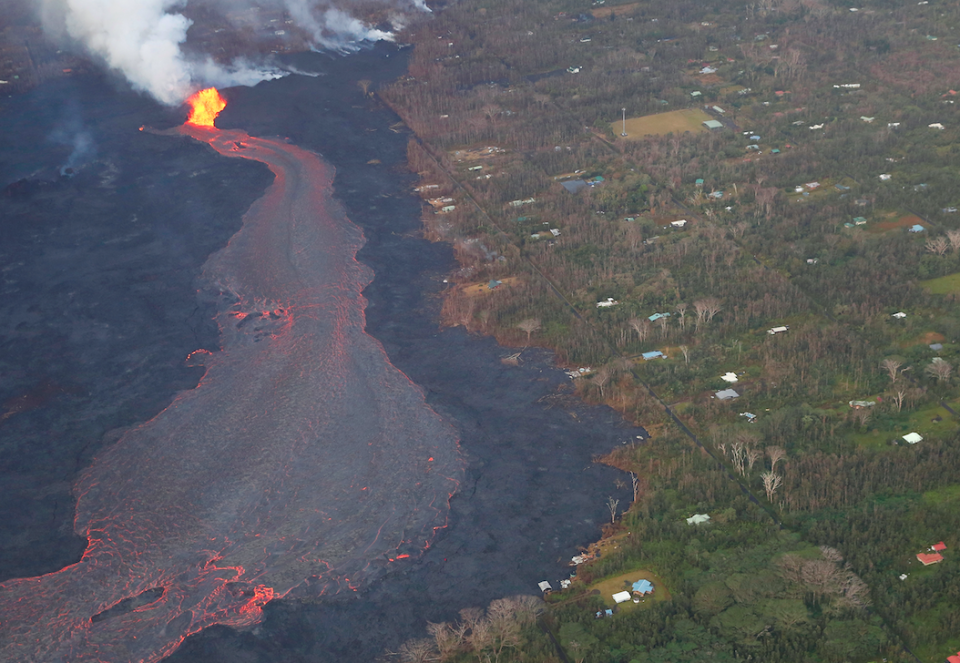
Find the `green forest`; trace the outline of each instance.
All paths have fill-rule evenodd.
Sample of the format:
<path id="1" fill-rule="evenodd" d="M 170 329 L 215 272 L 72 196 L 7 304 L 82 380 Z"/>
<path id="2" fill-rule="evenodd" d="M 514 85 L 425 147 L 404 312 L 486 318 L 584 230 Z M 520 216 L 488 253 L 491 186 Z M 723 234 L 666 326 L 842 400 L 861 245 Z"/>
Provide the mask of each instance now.
<path id="1" fill-rule="evenodd" d="M 465 611 L 396 651 L 402 661 L 561 661 L 627 663 L 646 661 L 942 661 L 960 651 L 960 197 L 960 48 L 951 34 L 960 27 L 960 6 L 948 3 L 830 0 L 623 2 L 616 0 L 461 0 L 407 31 L 413 47 L 408 75 L 370 95 L 394 109 L 411 131 L 407 160 L 418 176 L 427 237 L 452 244 L 459 264 L 444 295 L 443 323 L 496 337 L 505 346 L 551 348 L 582 399 L 611 406 L 653 435 L 599 460 L 631 473 L 635 500 L 627 509 L 612 505 L 600 556 L 577 566 L 571 585 L 538 599 L 510 597 Z M 610 594 L 641 578 L 655 578 L 653 596 L 614 605 Z"/>

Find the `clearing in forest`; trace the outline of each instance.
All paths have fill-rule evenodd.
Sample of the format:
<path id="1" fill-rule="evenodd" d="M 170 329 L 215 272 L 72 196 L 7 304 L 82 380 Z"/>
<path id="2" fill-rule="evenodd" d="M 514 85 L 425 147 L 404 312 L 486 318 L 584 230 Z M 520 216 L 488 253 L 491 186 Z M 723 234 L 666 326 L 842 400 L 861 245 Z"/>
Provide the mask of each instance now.
<path id="1" fill-rule="evenodd" d="M 606 606 L 610 608 L 617 607 L 618 611 L 622 612 L 647 606 L 657 602 L 669 600 L 670 595 L 661 579 L 650 571 L 644 570 L 637 570 L 600 581 L 590 586 L 590 591 L 598 590 Z M 631 600 L 617 605 L 611 596 L 622 591 L 629 591 L 633 583 L 642 579 L 650 581 L 654 587 L 653 595 L 647 595 L 642 603 L 635 603 Z"/>
<path id="2" fill-rule="evenodd" d="M 910 214 L 897 217 L 896 212 L 887 216 L 881 221 L 868 227 L 867 232 L 878 234 L 909 227 L 916 225 L 926 226 L 922 219 L 915 215 Z"/>
<path id="3" fill-rule="evenodd" d="M 951 274 L 937 278 L 922 281 L 918 282 L 932 294 L 941 295 L 960 293 L 960 272 Z"/>
<path id="4" fill-rule="evenodd" d="M 680 134 L 688 131 L 695 133 L 708 131 L 702 123 L 713 118 L 700 109 L 685 109 L 634 118 L 627 118 L 626 123 L 626 138 L 619 136 L 624 127 L 622 121 L 612 122 L 610 126 L 618 137 L 627 140 L 636 140 L 647 136 L 674 133 Z"/>
<path id="5" fill-rule="evenodd" d="M 612 15 L 620 16 L 627 15 L 637 12 L 640 8 L 640 3 L 636 2 L 627 4 L 605 7 L 600 7 L 592 9 L 590 13 L 595 19 L 603 19 L 608 18 Z"/>

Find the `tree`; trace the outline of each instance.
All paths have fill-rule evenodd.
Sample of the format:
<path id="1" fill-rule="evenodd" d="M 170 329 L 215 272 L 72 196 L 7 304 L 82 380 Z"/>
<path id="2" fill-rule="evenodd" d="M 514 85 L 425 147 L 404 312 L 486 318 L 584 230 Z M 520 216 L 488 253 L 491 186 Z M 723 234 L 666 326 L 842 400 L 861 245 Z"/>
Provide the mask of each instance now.
<path id="1" fill-rule="evenodd" d="M 685 364 L 689 365 L 689 350 L 688 346 L 684 345 L 680 345 L 679 348 L 684 357 L 685 361 Z"/>
<path id="2" fill-rule="evenodd" d="M 527 345 L 530 341 L 530 337 L 532 333 L 540 330 L 541 326 L 540 318 L 530 318 L 524 320 L 517 324 L 518 329 L 519 328 L 527 333 Z"/>
<path id="3" fill-rule="evenodd" d="M 680 303 L 675 308 L 678 318 L 679 324 L 681 331 L 685 331 L 685 317 L 688 307 L 686 303 Z"/>
<path id="4" fill-rule="evenodd" d="M 897 406 L 898 413 L 901 412 L 903 403 L 905 398 L 907 394 L 907 390 L 904 388 L 899 388 L 894 394 L 893 399 Z"/>
<path id="5" fill-rule="evenodd" d="M 782 482 L 782 477 L 772 472 L 761 473 L 761 476 L 768 501 L 772 502 L 777 489 L 778 489 Z"/>
<path id="6" fill-rule="evenodd" d="M 960 230 L 948 230 L 947 233 L 947 237 L 951 245 L 951 249 L 955 251 L 960 250 Z"/>
<path id="7" fill-rule="evenodd" d="M 361 80 L 357 83 L 363 92 L 364 96 L 369 95 L 369 89 L 373 81 L 367 80 Z"/>
<path id="8" fill-rule="evenodd" d="M 886 371 L 892 382 L 896 382 L 901 364 L 901 362 L 888 358 L 883 360 L 880 365 L 883 370 Z"/>
<path id="9" fill-rule="evenodd" d="M 636 333 L 640 342 L 643 343 L 649 332 L 649 325 L 648 321 L 633 317 L 627 322 Z"/>
<path id="10" fill-rule="evenodd" d="M 616 519 L 617 508 L 620 500 L 613 498 L 611 495 L 608 500 L 608 506 L 611 516 L 611 523 L 615 523 Z"/>
<path id="11" fill-rule="evenodd" d="M 929 239 L 926 242 L 925 247 L 928 252 L 936 254 L 938 256 L 942 256 L 950 249 L 950 243 L 946 237 L 941 236 Z"/>
<path id="12" fill-rule="evenodd" d="M 766 452 L 771 462 L 771 469 L 772 471 L 776 469 L 776 464 L 780 461 L 786 458 L 786 452 L 782 447 L 776 446 L 771 446 L 766 449 Z"/>
<path id="13" fill-rule="evenodd" d="M 762 458 L 763 454 L 761 450 L 754 448 L 749 448 L 746 450 L 746 454 L 748 465 L 748 470 L 751 472 L 756 462 L 756 461 Z"/>
<path id="14" fill-rule="evenodd" d="M 731 444 L 731 457 L 735 468 L 741 476 L 745 474 L 745 470 L 746 450 L 742 442 L 737 441 Z"/>
<path id="15" fill-rule="evenodd" d="M 925 369 L 925 373 L 930 376 L 936 378 L 937 382 L 941 383 L 949 379 L 952 372 L 952 368 L 950 364 L 938 357 L 933 360 Z"/>
<path id="16" fill-rule="evenodd" d="M 605 399 L 604 387 L 609 381 L 613 375 L 614 370 L 611 365 L 605 365 L 599 369 L 591 380 L 600 390 L 601 399 Z"/>
<path id="17" fill-rule="evenodd" d="M 411 640 L 403 643 L 400 647 L 398 652 L 399 658 L 402 663 L 425 663 L 438 660 L 436 651 L 432 640 L 426 638 Z"/>

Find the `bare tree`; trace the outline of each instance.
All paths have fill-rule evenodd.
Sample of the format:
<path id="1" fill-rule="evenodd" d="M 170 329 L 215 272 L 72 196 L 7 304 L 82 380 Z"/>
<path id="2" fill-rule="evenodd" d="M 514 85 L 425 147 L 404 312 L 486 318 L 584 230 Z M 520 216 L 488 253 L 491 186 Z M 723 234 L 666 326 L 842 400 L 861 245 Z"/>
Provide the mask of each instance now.
<path id="1" fill-rule="evenodd" d="M 540 330 L 541 326 L 540 318 L 530 318 L 524 320 L 517 324 L 518 328 L 527 333 L 527 342 L 529 345 L 531 334 Z"/>
<path id="2" fill-rule="evenodd" d="M 679 348 L 684 357 L 685 361 L 685 364 L 689 364 L 689 350 L 688 346 L 684 345 L 680 345 Z"/>
<path id="3" fill-rule="evenodd" d="M 658 322 L 660 326 L 660 336 L 662 340 L 666 336 L 666 332 L 669 319 L 665 316 L 658 319 Z"/>
<path id="4" fill-rule="evenodd" d="M 756 462 L 756 461 L 762 458 L 763 454 L 761 450 L 754 448 L 748 448 L 746 451 L 746 455 L 748 466 L 748 470 L 751 472 Z"/>
<path id="5" fill-rule="evenodd" d="M 619 502 L 619 499 L 614 499 L 611 495 L 608 500 L 608 506 L 611 516 L 611 523 L 615 523 L 616 519 L 616 515 Z"/>
<path id="6" fill-rule="evenodd" d="M 735 468 L 739 473 L 740 475 L 744 475 L 745 471 L 746 450 L 742 442 L 737 441 L 732 443 L 731 448 L 731 458 Z"/>
<path id="7" fill-rule="evenodd" d="M 426 663 L 439 660 L 433 641 L 427 638 L 421 639 L 410 640 L 402 644 L 397 652 L 402 663 Z"/>
<path id="8" fill-rule="evenodd" d="M 633 501 L 635 502 L 639 499 L 640 485 L 640 481 L 638 475 L 635 473 L 631 472 L 632 485 L 633 489 Z"/>
<path id="9" fill-rule="evenodd" d="M 774 496 L 782 481 L 782 477 L 772 472 L 761 473 L 761 476 L 768 501 L 772 502 Z"/>
<path id="10" fill-rule="evenodd" d="M 613 366 L 609 365 L 606 365 L 597 370 L 591 381 L 600 389 L 601 400 L 605 398 L 604 386 L 605 386 L 613 376 L 614 370 Z"/>
<path id="11" fill-rule="evenodd" d="M 364 79 L 366 80 L 361 80 L 357 83 L 360 88 L 365 96 L 369 95 L 369 89 L 373 81 Z"/>
<path id="12" fill-rule="evenodd" d="M 715 297 L 711 297 L 703 300 L 706 307 L 707 318 L 707 322 L 709 322 L 723 309 L 720 300 Z"/>
<path id="13" fill-rule="evenodd" d="M 786 458 L 786 452 L 782 447 L 776 446 L 771 446 L 766 449 L 766 452 L 771 462 L 771 471 L 775 470 L 778 462 Z"/>
<path id="14" fill-rule="evenodd" d="M 676 306 L 676 311 L 678 318 L 679 324 L 681 331 L 685 331 L 685 317 L 688 307 L 687 303 L 681 303 Z"/>
<path id="15" fill-rule="evenodd" d="M 646 338 L 649 332 L 649 325 L 648 321 L 633 317 L 627 322 L 636 333 L 641 344 Z"/>
<path id="16" fill-rule="evenodd" d="M 698 331 L 705 319 L 707 314 L 707 306 L 705 300 L 698 300 L 694 302 L 694 309 L 696 314 L 695 327 L 695 332 Z"/>
<path id="17" fill-rule="evenodd" d="M 886 371 L 892 382 L 896 382 L 901 364 L 901 362 L 888 358 L 882 361 L 880 365 L 883 370 Z"/>
<path id="18" fill-rule="evenodd" d="M 899 388 L 895 393 L 893 399 L 897 406 L 898 413 L 902 410 L 902 406 L 906 395 L 907 395 L 907 390 L 903 388 Z"/>
<path id="19" fill-rule="evenodd" d="M 951 246 L 951 249 L 955 251 L 960 250 L 960 230 L 947 230 L 947 236 Z"/>
<path id="20" fill-rule="evenodd" d="M 819 547 L 824 558 L 832 562 L 837 563 L 843 562 L 843 556 L 837 549 L 824 545 L 819 546 Z"/>
<path id="21" fill-rule="evenodd" d="M 938 256 L 942 256 L 950 249 L 950 241 L 945 237 L 939 236 L 934 238 L 931 238 L 926 241 L 925 248 L 928 252 L 936 254 Z"/>
<path id="22" fill-rule="evenodd" d="M 924 372 L 931 377 L 935 377 L 938 383 L 941 383 L 949 379 L 952 372 L 952 366 L 944 360 L 938 357 L 936 358 L 926 367 Z"/>

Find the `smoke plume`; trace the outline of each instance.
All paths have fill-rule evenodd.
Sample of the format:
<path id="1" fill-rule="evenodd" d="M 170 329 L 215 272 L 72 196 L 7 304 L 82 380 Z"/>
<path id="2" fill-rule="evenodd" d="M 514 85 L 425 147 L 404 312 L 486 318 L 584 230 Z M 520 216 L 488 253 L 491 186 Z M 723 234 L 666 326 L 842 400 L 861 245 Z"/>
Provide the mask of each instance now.
<path id="1" fill-rule="evenodd" d="M 41 13 L 45 29 L 50 36 L 68 38 L 78 43 L 92 56 L 123 75 L 136 90 L 148 93 L 163 104 L 174 105 L 181 103 L 193 92 L 202 87 L 215 86 L 250 85 L 284 74 L 276 69 L 239 59 L 225 66 L 206 54 L 198 56 L 186 53 L 183 48 L 192 21 L 181 13 L 189 0 L 41 0 Z M 311 0 L 275 0 L 283 5 L 300 29 L 309 35 L 314 48 L 350 50 L 359 42 L 392 39 L 392 33 L 372 28 L 342 9 L 329 7 L 318 10 Z M 244 1 L 224 0 L 220 4 L 236 10 Z M 423 0 L 407 0 L 413 8 L 426 10 Z"/>

